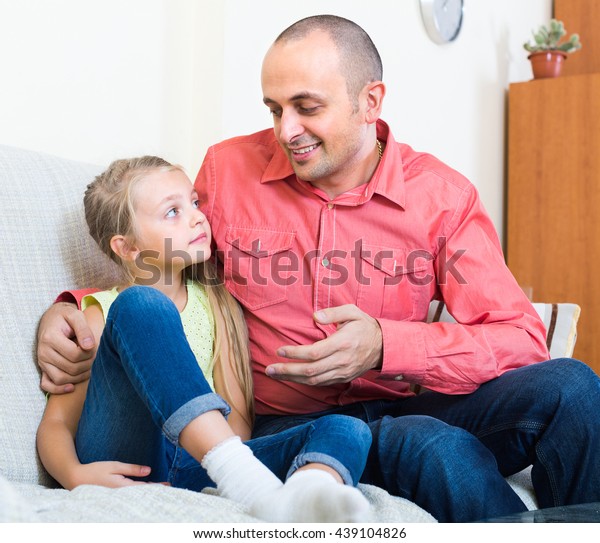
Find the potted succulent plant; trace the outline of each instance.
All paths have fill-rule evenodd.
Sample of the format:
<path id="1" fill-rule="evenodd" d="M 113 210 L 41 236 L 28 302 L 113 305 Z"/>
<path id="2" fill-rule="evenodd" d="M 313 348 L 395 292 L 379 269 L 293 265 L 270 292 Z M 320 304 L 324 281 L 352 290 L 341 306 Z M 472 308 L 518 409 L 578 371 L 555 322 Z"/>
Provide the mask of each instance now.
<path id="1" fill-rule="evenodd" d="M 527 42 L 522 45 L 531 54 L 527 57 L 531 61 L 534 78 L 556 77 L 560 74 L 564 60 L 567 58 L 567 54 L 575 51 L 581 48 L 581 45 L 578 34 L 572 34 L 570 38 L 566 40 L 563 39 L 567 32 L 562 21 L 552 19 L 549 26 L 541 25 L 537 32 L 533 32 L 534 42 Z"/>

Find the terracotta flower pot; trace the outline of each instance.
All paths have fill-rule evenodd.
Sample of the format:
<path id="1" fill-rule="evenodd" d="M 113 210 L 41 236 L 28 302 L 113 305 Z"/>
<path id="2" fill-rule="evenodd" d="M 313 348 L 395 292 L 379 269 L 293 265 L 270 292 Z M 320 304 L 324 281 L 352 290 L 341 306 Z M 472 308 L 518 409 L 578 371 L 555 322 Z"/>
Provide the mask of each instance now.
<path id="1" fill-rule="evenodd" d="M 542 51 L 531 53 L 528 57 L 531 63 L 534 79 L 557 77 L 560 75 L 563 64 L 567 57 L 567 54 L 561 51 Z"/>

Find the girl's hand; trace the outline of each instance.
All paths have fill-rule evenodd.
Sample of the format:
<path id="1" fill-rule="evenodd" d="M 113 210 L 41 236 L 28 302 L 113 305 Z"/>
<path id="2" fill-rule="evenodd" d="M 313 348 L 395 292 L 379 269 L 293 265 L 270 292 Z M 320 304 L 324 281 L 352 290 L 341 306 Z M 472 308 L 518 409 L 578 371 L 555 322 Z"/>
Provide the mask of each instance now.
<path id="1" fill-rule="evenodd" d="M 99 485 L 111 488 L 117 488 L 148 483 L 134 480 L 128 477 L 144 477 L 150 474 L 151 467 L 112 461 L 104 461 L 85 464 L 81 464 L 73 471 L 72 478 L 72 484 L 68 485 L 70 490 L 80 485 L 87 484 Z"/>

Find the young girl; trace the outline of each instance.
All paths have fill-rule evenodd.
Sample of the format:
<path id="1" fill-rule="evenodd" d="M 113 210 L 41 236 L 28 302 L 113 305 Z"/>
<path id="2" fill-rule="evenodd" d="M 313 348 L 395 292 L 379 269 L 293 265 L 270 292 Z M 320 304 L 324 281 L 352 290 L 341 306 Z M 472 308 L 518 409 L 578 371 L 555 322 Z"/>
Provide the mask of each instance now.
<path id="1" fill-rule="evenodd" d="M 217 280 L 211 265 L 211 231 L 199 208 L 195 189 L 182 169 L 154 156 L 115 161 L 89 185 L 83 202 L 90 233 L 103 251 L 123 267 L 126 278 L 121 286 L 84 298 L 84 312 L 99 344 L 89 381 L 76 386 L 74 393 L 50 396 L 37 436 L 39 454 L 46 469 L 64 487 L 70 489 L 84 483 L 116 487 L 157 481 L 198 491 L 215 483 L 221 495 L 247 505 L 250 514 L 271 522 L 365 521 L 369 518 L 369 503 L 355 486 L 364 468 L 372 436 L 367 424 L 350 416 L 327 416 L 275 435 L 249 441 L 254 410 L 245 324 L 238 305 Z"/>

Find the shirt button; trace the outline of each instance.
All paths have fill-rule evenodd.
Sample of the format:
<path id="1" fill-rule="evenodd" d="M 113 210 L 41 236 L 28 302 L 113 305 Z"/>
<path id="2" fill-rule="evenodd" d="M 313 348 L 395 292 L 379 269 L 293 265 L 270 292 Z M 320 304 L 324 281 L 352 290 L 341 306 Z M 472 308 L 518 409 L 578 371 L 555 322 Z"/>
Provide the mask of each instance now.
<path id="1" fill-rule="evenodd" d="M 322 263 L 322 264 L 324 267 L 328 267 L 330 263 L 330 262 L 327 258 L 323 258 Z"/>
<path id="2" fill-rule="evenodd" d="M 401 381 L 405 378 L 404 377 L 401 373 L 401 375 L 398 375 L 394 377 L 394 380 L 397 381 Z"/>
<path id="3" fill-rule="evenodd" d="M 333 209 L 334 205 L 335 204 L 330 203 L 329 202 L 327 206 L 329 210 Z"/>

